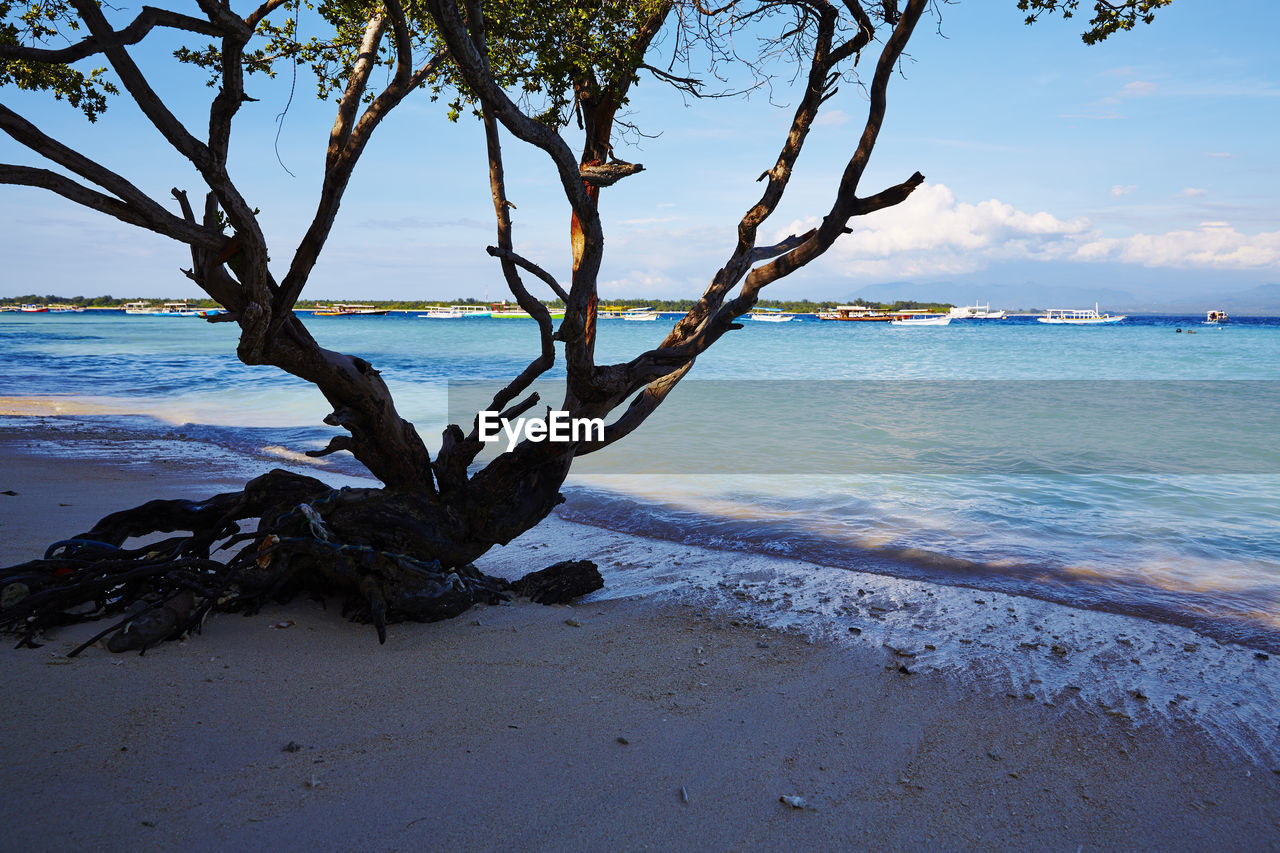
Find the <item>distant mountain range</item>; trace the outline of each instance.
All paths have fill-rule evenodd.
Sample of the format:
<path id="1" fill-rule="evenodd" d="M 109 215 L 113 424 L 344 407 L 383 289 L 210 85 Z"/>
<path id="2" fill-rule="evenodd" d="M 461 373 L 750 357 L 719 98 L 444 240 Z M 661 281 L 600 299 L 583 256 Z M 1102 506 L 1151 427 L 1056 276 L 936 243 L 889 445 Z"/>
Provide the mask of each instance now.
<path id="1" fill-rule="evenodd" d="M 1225 310 L 1232 314 L 1248 316 L 1280 315 L 1280 284 L 1268 283 L 1241 290 L 1211 295 L 1196 295 L 1184 293 L 1154 293 L 1147 289 L 1138 292 L 1107 286 L 1093 286 L 1077 284 L 1040 284 L 1032 282 L 1021 284 L 982 285 L 969 282 L 937 282 L 933 283 L 894 282 L 866 286 L 850 296 L 876 302 L 903 300 L 933 301 L 967 305 L 990 303 L 993 308 L 1013 309 L 1040 308 L 1091 308 L 1096 302 L 1103 310 L 1145 313 L 1200 314 L 1212 309 Z"/>

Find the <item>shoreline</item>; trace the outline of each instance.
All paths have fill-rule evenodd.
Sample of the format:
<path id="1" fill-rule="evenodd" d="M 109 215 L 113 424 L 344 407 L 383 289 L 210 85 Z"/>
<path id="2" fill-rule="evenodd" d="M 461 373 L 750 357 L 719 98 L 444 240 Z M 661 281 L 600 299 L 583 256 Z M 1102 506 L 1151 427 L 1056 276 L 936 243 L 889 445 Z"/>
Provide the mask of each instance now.
<path id="1" fill-rule="evenodd" d="M 846 579 L 852 575 L 917 581 L 977 598 L 997 596 L 1044 601 L 1077 611 L 1135 617 L 1161 625 L 1177 625 L 1220 645 L 1241 645 L 1280 658 L 1280 617 L 1274 612 L 1275 590 L 1256 591 L 1251 603 L 1237 595 L 1228 595 L 1232 584 L 1247 592 L 1247 579 L 1227 576 L 1225 586 L 1206 575 L 1204 586 L 1188 582 L 1173 588 L 1161 587 L 1168 575 L 1132 571 L 1104 580 L 1096 568 L 1073 568 L 1070 554 L 1048 553 L 1048 563 L 1010 557 L 1008 549 L 972 555 L 929 544 L 882 545 L 824 539 L 802 528 L 797 539 L 786 541 L 786 559 Z M 357 462 L 343 454 L 313 460 L 298 451 L 306 446 L 322 447 L 326 442 L 310 433 L 300 440 L 296 426 L 239 427 L 189 422 L 195 413 L 166 417 L 159 412 L 137 413 L 138 400 L 48 396 L 0 397 L 0 437 L 24 431 L 40 437 L 35 442 L 55 455 L 108 459 L 145 454 L 185 465 L 198 459 L 219 469 L 235 469 L 246 480 L 270 467 L 280 467 L 342 485 L 378 485 Z M 723 554 L 723 559 L 750 560 L 777 553 L 788 531 L 769 527 L 767 516 L 750 529 L 726 529 L 721 524 L 735 515 L 701 510 L 695 502 L 666 501 L 667 487 L 683 488 L 678 482 L 666 482 L 656 491 L 653 485 L 612 484 L 590 470 L 571 476 L 564 490 L 571 502 L 555 514 L 566 521 L 613 532 L 619 537 L 690 543 L 693 548 Z M 657 506 L 681 514 L 690 534 L 672 528 Z M 701 536 L 700 529 L 715 528 L 715 535 Z M 1157 558 L 1176 562 L 1178 557 L 1166 554 Z M 628 504 L 647 505 L 629 513 Z M 735 537 L 720 543 L 716 537 Z"/>
<path id="2" fill-rule="evenodd" d="M 1129 711 L 1157 703 L 1150 697 L 1108 710 L 1086 692 L 1097 682 L 1125 690 L 1129 674 L 1149 671 L 1155 681 L 1229 666 L 1232 657 L 1150 657 L 1148 635 L 1125 629 L 1138 647 L 1106 640 L 1106 653 L 1072 655 L 1092 680 L 1049 696 L 1043 672 L 1053 653 L 1000 645 L 1064 615 L 981 595 L 1013 628 L 953 646 L 974 649 L 973 663 L 948 659 L 948 623 L 926 608 L 944 589 L 870 575 L 868 595 L 886 607 L 877 618 L 868 604 L 856 617 L 862 633 L 805 635 L 793 623 L 813 602 L 786 597 L 790 577 L 779 563 L 742 565 L 744 556 L 629 537 L 554 519 L 479 562 L 489 572 L 515 575 L 570 555 L 595 559 L 606 576 L 607 589 L 571 608 L 528 604 L 476 608 L 451 621 L 392 625 L 387 645 L 315 603 L 297 602 L 250 617 L 215 615 L 200 635 L 137 655 L 112 655 L 95 647 L 67 665 L 50 665 L 95 626 L 64 628 L 44 649 L 0 651 L 11 687 L 4 700 L 7 790 L 0 815 L 12 844 L 34 850 L 80 847 L 172 849 L 199 837 L 202 845 L 246 850 L 270 843 L 331 849 L 372 844 L 384 849 L 582 849 L 656 847 L 987 849 L 997 847 L 1266 847 L 1280 830 L 1280 763 L 1226 728 L 1205 727 L 1191 714 Z M 153 498 L 222 492 L 239 474 L 205 467 L 48 457 L 6 441 L 0 500 L 0 555 L 10 564 L 114 510 Z M 726 582 L 687 588 L 697 561 L 718 562 Z M 636 588 L 664 575 L 667 583 L 638 598 Z M 748 595 L 742 584 L 769 584 L 768 595 Z M 783 795 L 804 797 L 800 810 L 778 802 Z M 1224 707 L 1239 700 L 1222 685 Z"/>

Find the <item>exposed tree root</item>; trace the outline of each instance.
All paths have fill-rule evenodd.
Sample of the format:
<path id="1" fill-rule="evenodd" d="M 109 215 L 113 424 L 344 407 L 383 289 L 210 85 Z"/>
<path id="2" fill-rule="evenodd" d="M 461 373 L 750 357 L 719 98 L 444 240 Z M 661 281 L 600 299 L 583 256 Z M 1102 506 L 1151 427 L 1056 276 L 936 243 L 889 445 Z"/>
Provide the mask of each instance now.
<path id="1" fill-rule="evenodd" d="M 469 564 L 449 565 L 434 556 L 459 550 L 434 545 L 454 532 L 429 527 L 430 513 L 392 512 L 413 504 L 402 494 L 370 489 L 333 489 L 315 479 L 276 469 L 250 482 L 243 491 L 218 495 L 203 502 L 179 500 L 155 501 L 104 517 L 92 530 L 50 546 L 44 558 L 0 570 L 0 629 L 19 634 L 19 646 L 36 646 L 40 635 L 49 628 L 112 617 L 118 620 L 70 654 L 74 655 L 106 636 L 110 651 L 141 650 L 197 630 L 211 611 L 253 613 L 269 601 L 286 602 L 302 592 L 319 598 L 342 597 L 344 616 L 373 624 L 382 643 L 389 623 L 453 618 L 477 603 L 497 603 L 517 594 L 547 603 L 562 602 L 604 586 L 593 562 L 561 563 L 513 583 L 484 574 Z M 134 550 L 121 547 L 131 537 L 180 531 L 184 533 Z M 238 545 L 240 549 L 225 562 L 211 556 Z M 240 521 L 259 519 L 254 532 L 241 532 Z"/>

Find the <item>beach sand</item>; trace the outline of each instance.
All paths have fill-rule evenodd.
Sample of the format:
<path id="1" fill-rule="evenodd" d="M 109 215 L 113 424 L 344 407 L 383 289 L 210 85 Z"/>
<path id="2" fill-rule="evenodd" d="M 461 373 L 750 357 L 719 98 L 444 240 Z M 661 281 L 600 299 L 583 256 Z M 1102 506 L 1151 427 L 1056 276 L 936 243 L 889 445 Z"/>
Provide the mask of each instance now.
<path id="1" fill-rule="evenodd" d="M 1279 849 L 1280 768 L 1271 756 L 1210 735 L 1191 718 L 1131 719 L 1082 700 L 1034 701 L 954 670 L 931 669 L 878 646 L 839 643 L 770 628 L 714 603 L 666 597 L 589 600 L 572 607 L 529 604 L 475 608 L 451 622 L 391 625 L 385 647 L 370 628 L 342 621 L 335 607 L 300 601 L 250 617 L 215 615 L 200 635 L 137 654 L 112 655 L 95 646 L 68 663 L 62 655 L 103 626 L 62 629 L 40 649 L 0 650 L 4 679 L 0 846 L 9 850 L 408 850 Z M 50 541 L 82 531 L 103 514 L 150 499 L 218 493 L 237 473 L 165 463 L 48 456 L 52 436 L 7 432 L 0 441 L 0 492 L 0 546 L 3 566 L 37 556 Z M 605 533 L 554 519 L 484 565 L 509 574 L 543 567 L 564 552 L 592 559 Z M 779 801 L 785 795 L 804 798 L 800 809 Z"/>

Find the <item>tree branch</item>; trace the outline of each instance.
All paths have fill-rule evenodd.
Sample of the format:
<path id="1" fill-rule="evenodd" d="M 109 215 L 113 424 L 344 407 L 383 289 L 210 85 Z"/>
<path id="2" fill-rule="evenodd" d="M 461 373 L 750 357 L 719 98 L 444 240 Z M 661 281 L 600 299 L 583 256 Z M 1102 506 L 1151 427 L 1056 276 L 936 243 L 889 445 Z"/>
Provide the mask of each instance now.
<path id="1" fill-rule="evenodd" d="M 567 293 L 552 275 L 536 264 L 508 249 L 494 246 L 490 246 L 485 250 L 488 254 L 494 257 L 511 262 L 531 273 L 546 283 L 556 294 L 561 299 L 567 301 L 569 297 Z"/>
<path id="2" fill-rule="evenodd" d="M 149 211 L 88 188 L 64 176 L 49 170 L 9 164 L 0 164 L 0 184 L 21 185 L 46 189 L 80 205 L 109 215 L 119 220 L 192 245 L 211 248 L 221 244 L 224 239 L 221 235 L 187 223 L 169 213 L 158 219 Z"/>
<path id="3" fill-rule="evenodd" d="M 112 48 L 135 44 L 141 41 L 156 27 L 177 29 L 215 37 L 223 34 L 223 30 L 208 21 L 171 11 L 144 5 L 133 22 L 123 29 L 110 32 L 103 38 L 91 35 L 77 43 L 63 48 L 53 49 L 30 47 L 18 44 L 0 44 L 0 59 L 57 64 L 69 64 Z"/>
<path id="4" fill-rule="evenodd" d="M 47 159 L 98 185 L 120 199 L 132 212 L 147 224 L 133 223 L 192 245 L 205 245 L 214 240 L 222 241 L 221 234 L 215 237 L 207 230 L 186 222 L 170 213 L 126 179 L 48 136 L 18 114 L 0 103 L 0 129 L 27 148 Z M 72 200 L 78 200 L 60 192 Z"/>

